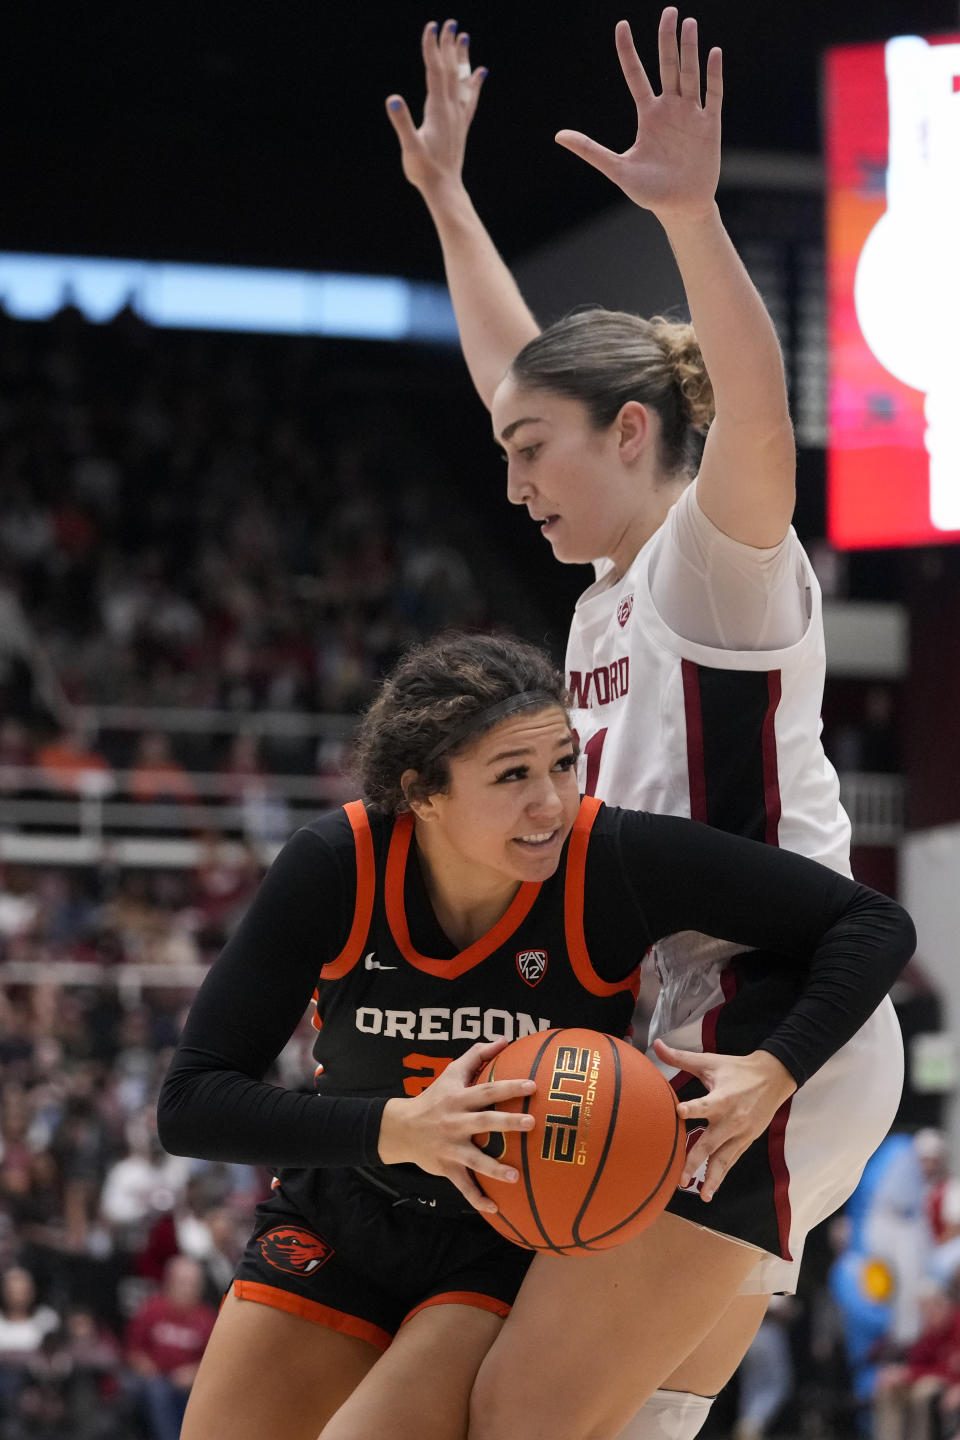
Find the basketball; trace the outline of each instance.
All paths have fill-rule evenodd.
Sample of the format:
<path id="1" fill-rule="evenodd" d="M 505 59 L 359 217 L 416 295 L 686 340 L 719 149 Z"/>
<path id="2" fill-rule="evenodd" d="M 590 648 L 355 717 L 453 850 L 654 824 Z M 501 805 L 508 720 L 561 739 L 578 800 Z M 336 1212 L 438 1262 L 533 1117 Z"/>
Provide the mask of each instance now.
<path id="1" fill-rule="evenodd" d="M 499 1108 L 533 1113 L 537 1123 L 528 1132 L 475 1137 L 485 1152 L 518 1170 L 520 1179 L 511 1185 L 477 1174 L 477 1184 L 499 1205 L 498 1213 L 483 1218 L 510 1240 L 529 1249 L 560 1254 L 575 1254 L 612 1248 L 644 1230 L 662 1211 L 678 1183 L 685 1154 L 685 1134 L 672 1088 L 656 1066 L 632 1046 L 611 1036 L 587 1029 L 565 1028 L 531 1034 L 511 1043 L 478 1074 L 477 1081 L 533 1078 L 538 1090 Z"/>

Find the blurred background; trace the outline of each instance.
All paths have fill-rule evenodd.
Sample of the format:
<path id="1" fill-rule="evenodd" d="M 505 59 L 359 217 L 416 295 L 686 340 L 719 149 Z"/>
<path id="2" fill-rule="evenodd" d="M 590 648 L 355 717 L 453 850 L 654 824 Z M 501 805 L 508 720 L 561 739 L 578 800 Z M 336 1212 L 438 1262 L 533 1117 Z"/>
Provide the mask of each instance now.
<path id="1" fill-rule="evenodd" d="M 383 100 L 398 89 L 420 113 L 420 28 L 433 16 L 410 4 L 274 3 L 55 6 L 8 0 L 0 19 L 0 1440 L 167 1440 L 160 1379 L 194 1366 L 266 1178 L 253 1170 L 172 1160 L 159 1150 L 152 1116 L 158 1083 L 192 994 L 285 837 L 303 820 L 354 795 L 349 755 L 355 716 L 402 647 L 447 625 L 505 625 L 562 653 L 569 613 L 589 574 L 557 566 L 535 525 L 505 502 L 503 468 L 457 349 L 438 251 L 424 205 L 403 179 Z M 799 446 L 797 527 L 825 590 L 828 661 L 823 736 L 854 824 L 854 873 L 909 905 L 921 947 L 894 996 L 908 1043 L 908 1080 L 898 1124 L 845 1214 L 811 1239 L 800 1296 L 777 1306 L 706 1435 L 947 1439 L 960 1428 L 960 1113 L 953 1104 L 960 1005 L 960 760 L 960 442 L 954 421 L 960 325 L 960 13 L 954 0 L 875 0 L 867 7 L 810 2 L 795 13 L 745 0 L 702 0 L 701 38 L 725 50 L 723 217 L 781 332 Z M 473 62 L 489 67 L 465 172 L 476 203 L 541 322 L 589 301 L 651 313 L 683 310 L 679 278 L 658 226 L 551 140 L 566 125 L 623 149 L 634 136 L 611 37 L 622 6 L 485 2 L 455 17 L 471 33 Z M 276 1079 L 308 1086 L 312 1071 L 308 1030 L 279 1059 Z M 156 1320 L 173 1312 L 190 1334 L 179 1353 L 157 1352 Z M 658 7 L 629 11 L 641 54 L 652 62 Z M 887 47 L 905 34 L 938 40 L 935 45 Z"/>

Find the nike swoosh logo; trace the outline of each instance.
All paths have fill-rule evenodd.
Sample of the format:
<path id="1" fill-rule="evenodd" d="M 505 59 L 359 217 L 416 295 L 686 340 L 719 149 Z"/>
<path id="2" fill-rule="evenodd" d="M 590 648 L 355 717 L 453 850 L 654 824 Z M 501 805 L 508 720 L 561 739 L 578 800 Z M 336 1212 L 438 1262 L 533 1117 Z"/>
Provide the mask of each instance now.
<path id="1" fill-rule="evenodd" d="M 369 970 L 395 970 L 399 967 L 384 965 L 374 959 L 375 952 L 370 952 L 365 956 L 364 963 L 365 968 Z"/>

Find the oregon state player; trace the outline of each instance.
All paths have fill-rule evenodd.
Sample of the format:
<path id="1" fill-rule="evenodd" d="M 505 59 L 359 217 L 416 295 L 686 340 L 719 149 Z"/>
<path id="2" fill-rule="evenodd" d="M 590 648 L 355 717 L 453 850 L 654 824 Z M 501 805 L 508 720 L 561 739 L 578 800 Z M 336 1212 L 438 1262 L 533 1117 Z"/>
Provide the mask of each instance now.
<path id="1" fill-rule="evenodd" d="M 531 1117 L 490 1110 L 496 1100 L 529 1092 L 531 1081 L 470 1084 L 479 1066 L 516 1034 L 575 1023 L 624 1034 L 632 1011 L 639 955 L 662 936 L 690 926 L 780 951 L 774 970 L 796 977 L 777 1016 L 745 1016 L 733 1042 L 745 1055 L 683 1056 L 712 1092 L 683 1110 L 707 1125 L 688 1156 L 688 1171 L 715 1154 L 728 1166 L 744 1150 L 745 1185 L 720 1188 L 701 1225 L 666 1215 L 648 1231 L 667 1254 L 678 1225 L 697 1266 L 716 1250 L 705 1275 L 689 1276 L 680 1308 L 732 1281 L 763 1252 L 783 1253 L 776 1218 L 780 1195 L 766 1127 L 785 1097 L 822 1066 L 880 1000 L 911 950 L 910 922 L 894 904 L 809 861 L 682 820 L 611 809 L 578 794 L 573 746 L 561 680 L 541 651 L 504 637 L 453 636 L 402 659 L 363 723 L 359 758 L 369 805 L 352 804 L 297 832 L 273 865 L 247 915 L 197 995 L 161 1095 L 159 1118 L 163 1142 L 178 1152 L 276 1165 L 279 1184 L 262 1207 L 190 1398 L 183 1440 L 308 1435 L 444 1437 L 462 1435 L 476 1371 L 505 1323 L 512 1354 L 532 1356 L 544 1318 L 510 1314 L 518 1289 L 522 1308 L 530 1257 L 489 1228 L 474 1211 L 492 1208 L 473 1175 L 516 1176 L 471 1142 L 478 1132 L 527 1128 Z M 316 1093 L 283 1091 L 262 1078 L 296 1026 L 312 991 L 317 998 Z M 573 1354 L 567 1374 L 534 1395 L 529 1415 L 578 1434 Z M 635 1295 L 593 1365 L 616 1405 L 625 1403 L 605 1373 L 649 1302 Z M 430 1367 L 427 1414 L 417 1382 Z"/>

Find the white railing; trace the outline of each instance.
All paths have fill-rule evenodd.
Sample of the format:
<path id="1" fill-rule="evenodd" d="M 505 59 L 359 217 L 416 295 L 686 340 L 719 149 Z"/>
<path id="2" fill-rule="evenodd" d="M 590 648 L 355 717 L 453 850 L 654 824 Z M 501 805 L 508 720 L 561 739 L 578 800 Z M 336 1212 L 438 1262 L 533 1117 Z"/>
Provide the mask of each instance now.
<path id="1" fill-rule="evenodd" d="M 115 987 L 124 1007 L 139 1006 L 145 990 L 195 990 L 203 980 L 208 967 L 200 964 L 147 964 L 126 962 L 114 965 L 50 959 L 45 956 L 36 960 L 5 961 L 0 968 L 0 982 L 3 986 L 38 985 L 100 987 Z"/>
<path id="2" fill-rule="evenodd" d="M 258 736 L 292 738 L 313 736 L 334 739 L 347 739 L 356 731 L 357 718 L 345 714 L 268 710 L 240 711 L 199 707 L 103 705 L 92 707 L 77 707 L 72 713 L 72 721 L 91 734 L 106 731 L 153 732 L 212 735 L 252 734 Z"/>
<path id="3" fill-rule="evenodd" d="M 291 831 L 317 813 L 355 797 L 356 782 L 340 774 L 301 776 L 276 775 L 243 777 L 229 774 L 185 772 L 172 782 L 156 781 L 159 794 L 182 787 L 184 799 L 137 800 L 130 795 L 137 785 L 136 771 L 88 770 L 58 783 L 43 768 L 0 766 L 0 859 L 13 863 L 87 865 L 110 859 L 113 863 L 132 866 L 187 868 L 199 863 L 207 836 L 251 844 L 268 860 Z"/>
<path id="4" fill-rule="evenodd" d="M 886 847 L 896 846 L 902 837 L 905 826 L 905 806 L 906 792 L 904 776 L 895 774 L 850 772 L 840 775 L 841 800 L 851 820 L 854 845 Z"/>

